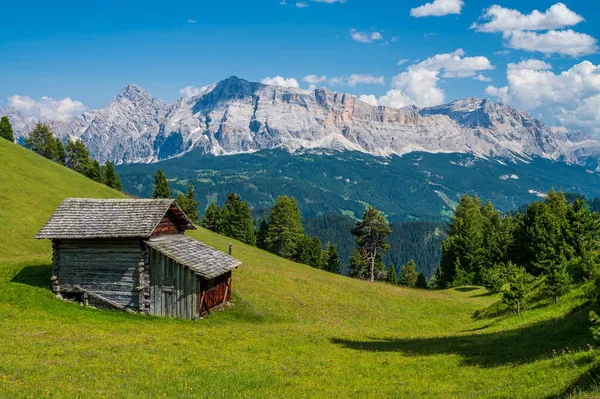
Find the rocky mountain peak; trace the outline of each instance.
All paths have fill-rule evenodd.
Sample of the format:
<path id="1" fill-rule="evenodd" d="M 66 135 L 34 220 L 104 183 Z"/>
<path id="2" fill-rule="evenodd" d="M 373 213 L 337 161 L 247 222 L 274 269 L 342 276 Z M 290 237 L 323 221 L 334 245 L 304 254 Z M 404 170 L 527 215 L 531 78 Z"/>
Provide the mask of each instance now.
<path id="1" fill-rule="evenodd" d="M 134 84 L 129 84 L 121 90 L 115 100 L 117 102 L 121 102 L 127 100 L 134 104 L 148 103 L 152 102 L 153 98 L 147 91 L 138 85 Z"/>

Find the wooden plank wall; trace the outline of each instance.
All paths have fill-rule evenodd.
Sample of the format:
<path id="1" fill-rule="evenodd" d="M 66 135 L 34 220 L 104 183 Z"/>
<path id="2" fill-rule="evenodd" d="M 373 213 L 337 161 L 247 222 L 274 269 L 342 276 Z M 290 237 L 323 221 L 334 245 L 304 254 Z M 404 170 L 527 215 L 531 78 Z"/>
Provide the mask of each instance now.
<path id="1" fill-rule="evenodd" d="M 140 311 L 140 283 L 144 281 L 140 268 L 144 263 L 144 244 L 139 240 L 91 241 L 83 240 L 75 240 L 71 241 L 55 241 L 56 275 L 60 292 L 75 293 L 79 291 L 74 286 L 80 286 L 84 289 L 109 299 L 121 305 L 136 311 Z"/>
<path id="2" fill-rule="evenodd" d="M 194 319 L 200 316 L 197 305 L 197 295 L 199 291 L 200 285 L 199 277 L 190 269 L 181 265 L 158 251 L 150 248 L 150 261 L 149 266 L 150 272 L 149 303 L 149 314 L 160 316 L 187 319 Z"/>
<path id="3" fill-rule="evenodd" d="M 171 211 L 168 211 L 162 219 L 154 231 L 152 235 L 155 236 L 166 234 L 179 234 L 183 232 L 183 231 L 179 223 L 173 215 Z"/>
<path id="4" fill-rule="evenodd" d="M 205 314 L 222 306 L 226 303 L 231 301 L 231 279 L 232 273 L 230 271 L 225 274 L 217 277 L 211 280 L 202 280 L 202 291 L 200 294 L 202 298 L 200 313 Z"/>

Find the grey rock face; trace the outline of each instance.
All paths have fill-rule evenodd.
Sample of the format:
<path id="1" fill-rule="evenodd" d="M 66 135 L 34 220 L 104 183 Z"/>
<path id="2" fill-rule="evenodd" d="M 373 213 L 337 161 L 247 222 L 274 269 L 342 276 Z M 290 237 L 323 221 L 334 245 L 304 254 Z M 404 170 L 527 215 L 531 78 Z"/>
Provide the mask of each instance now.
<path id="1" fill-rule="evenodd" d="M 306 148 L 320 148 L 340 150 L 354 150 L 381 156 L 421 151 L 434 153 L 443 152 L 471 153 L 479 156 L 524 157 L 532 155 L 569 162 L 589 162 L 590 158 L 597 159 L 600 154 L 600 143 L 581 133 L 550 128 L 527 113 L 486 99 L 471 98 L 421 110 L 412 106 L 399 109 L 371 106 L 348 94 L 336 93 L 324 88 L 306 90 L 253 83 L 232 76 L 195 97 L 179 99 L 169 106 L 136 85 L 129 85 L 105 108 L 86 112 L 66 122 L 50 122 L 56 134 L 63 138 L 78 137 L 85 142 L 93 156 L 100 161 L 111 160 L 118 163 L 153 162 L 177 156 L 196 148 L 215 155 L 226 155 L 281 147 L 291 150 Z M 0 115 L 7 114 L 11 119 L 17 137 L 23 137 L 31 130 L 35 122 L 20 115 L 15 109 L 0 109 Z"/>

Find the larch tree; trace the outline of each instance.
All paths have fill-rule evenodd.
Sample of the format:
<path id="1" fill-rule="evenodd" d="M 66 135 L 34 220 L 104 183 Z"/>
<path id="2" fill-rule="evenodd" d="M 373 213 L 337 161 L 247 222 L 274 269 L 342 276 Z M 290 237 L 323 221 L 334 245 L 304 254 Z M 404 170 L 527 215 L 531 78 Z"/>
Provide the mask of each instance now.
<path id="1" fill-rule="evenodd" d="M 192 222 L 197 223 L 199 220 L 198 210 L 199 202 L 196 200 L 194 187 L 191 183 L 188 187 L 187 193 L 184 195 L 182 192 L 178 193 L 176 201 L 182 210 L 186 215 Z"/>
<path id="2" fill-rule="evenodd" d="M 239 195 L 234 193 L 230 193 L 227 198 L 221 212 L 223 224 L 223 229 L 222 234 L 226 235 L 230 237 L 251 245 L 255 245 L 256 241 L 252 216 L 250 208 L 247 201 L 242 201 Z"/>
<path id="3" fill-rule="evenodd" d="M 204 216 L 201 223 L 202 227 L 215 232 L 220 233 L 220 228 L 222 224 L 221 219 L 221 209 L 216 202 L 211 202 L 207 208 Z"/>
<path id="4" fill-rule="evenodd" d="M 417 283 L 419 273 L 416 270 L 416 263 L 411 259 L 407 264 L 403 265 L 400 271 L 399 284 L 411 288 L 415 288 Z"/>
<path id="5" fill-rule="evenodd" d="M 503 291 L 503 302 L 509 306 L 517 312 L 517 315 L 520 315 L 522 310 L 528 299 L 531 290 L 531 286 L 534 279 L 533 276 L 528 273 L 524 267 L 515 265 L 509 262 L 507 266 L 507 274 L 508 288 Z"/>
<path id="6" fill-rule="evenodd" d="M 27 148 L 50 160 L 56 161 L 57 157 L 57 151 L 56 140 L 52 131 L 49 125 L 42 123 L 38 123 L 30 133 L 28 138 L 26 138 L 25 143 L 26 148 Z"/>
<path id="7" fill-rule="evenodd" d="M 335 273 L 339 273 L 340 258 L 338 252 L 336 248 L 332 243 L 328 242 L 324 254 L 324 269 L 331 272 Z"/>
<path id="8" fill-rule="evenodd" d="M 368 206 L 363 215 L 363 219 L 357 222 L 355 227 L 351 231 L 356 238 L 356 243 L 363 252 L 369 265 L 369 279 L 372 283 L 375 279 L 375 265 L 378 259 L 380 259 L 390 246 L 386 243 L 386 239 L 391 233 L 391 229 L 387 220 L 375 207 Z"/>
<path id="9" fill-rule="evenodd" d="M 398 279 L 396 270 L 395 266 L 392 264 L 387 268 L 386 275 L 386 281 L 390 283 L 395 285 L 398 284 Z"/>
<path id="10" fill-rule="evenodd" d="M 169 185 L 166 175 L 160 168 L 155 175 L 155 180 L 154 184 L 152 198 L 163 198 L 167 199 L 172 197 L 172 192 Z"/>
<path id="11" fill-rule="evenodd" d="M 418 273 L 418 275 L 415 288 L 426 289 L 428 288 L 428 281 L 426 276 L 422 273 Z"/>
<path id="12" fill-rule="evenodd" d="M 14 142 L 14 136 L 12 126 L 7 116 L 3 116 L 0 120 L 0 137 L 7 140 L 11 142 Z"/>
<path id="13" fill-rule="evenodd" d="M 75 140 L 69 140 L 66 147 L 66 153 L 65 166 L 66 166 L 75 171 L 84 175 L 89 176 L 91 167 L 92 167 L 89 153 L 82 140 L 77 139 Z"/>
<path id="14" fill-rule="evenodd" d="M 122 191 L 122 185 L 118 174 L 115 169 L 114 164 L 110 161 L 106 161 L 106 162 L 102 169 L 102 174 L 105 185 L 119 191 Z"/>
<path id="15" fill-rule="evenodd" d="M 293 197 L 279 196 L 276 201 L 269 216 L 268 221 L 269 228 L 265 240 L 265 245 L 268 251 L 286 258 L 292 258 L 295 254 L 300 243 L 304 236 L 304 230 L 302 224 L 300 211 L 296 201 Z"/>

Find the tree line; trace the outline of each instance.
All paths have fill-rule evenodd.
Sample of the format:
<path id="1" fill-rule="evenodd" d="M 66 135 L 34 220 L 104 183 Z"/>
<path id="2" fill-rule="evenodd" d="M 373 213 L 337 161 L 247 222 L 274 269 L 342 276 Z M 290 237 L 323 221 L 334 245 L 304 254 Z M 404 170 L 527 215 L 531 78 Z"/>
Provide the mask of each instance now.
<path id="1" fill-rule="evenodd" d="M 113 163 L 108 160 L 103 166 L 97 161 L 90 158 L 90 154 L 82 140 L 78 139 L 74 140 L 68 140 L 65 145 L 59 138 L 55 136 L 49 125 L 42 123 L 38 123 L 25 140 L 25 147 L 48 159 L 65 166 L 85 176 L 119 191 L 123 191 L 119 175 L 116 171 Z M 4 115 L 0 120 L 0 137 L 14 143 L 13 130 L 8 117 Z"/>
<path id="2" fill-rule="evenodd" d="M 462 196 L 450 223 L 448 236 L 443 244 L 441 262 L 435 276 L 440 288 L 467 285 L 483 285 L 492 293 L 502 293 L 504 303 L 520 314 L 537 290 L 541 290 L 556 302 L 575 284 L 579 284 L 593 277 L 598 261 L 600 217 L 597 212 L 591 212 L 583 199 L 579 198 L 570 203 L 564 193 L 551 190 L 542 202 L 535 202 L 512 214 L 500 214 L 489 201 L 483 205 L 478 197 Z"/>
<path id="3" fill-rule="evenodd" d="M 178 193 L 176 201 L 186 215 L 194 222 L 200 222 L 204 228 L 240 241 L 250 245 L 259 247 L 282 257 L 306 264 L 319 269 L 339 273 L 340 264 L 337 250 L 333 244 L 328 242 L 324 249 L 318 236 L 309 237 L 304 231 L 298 205 L 293 197 L 281 196 L 277 198 L 273 207 L 259 224 L 254 220 L 250 206 L 238 194 L 230 193 L 221 207 L 215 201 L 209 204 L 201 221 L 198 215 L 198 208 L 199 204 L 195 197 L 194 187 L 191 183 L 186 194 Z M 173 194 L 169 186 L 168 179 L 161 169 L 156 172 L 152 198 L 172 198 Z"/>

